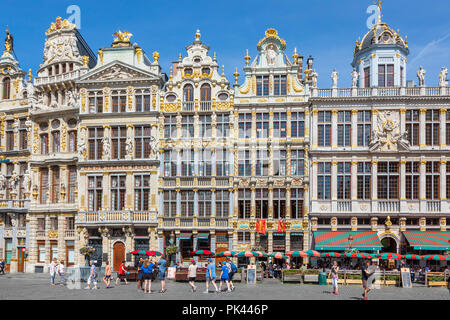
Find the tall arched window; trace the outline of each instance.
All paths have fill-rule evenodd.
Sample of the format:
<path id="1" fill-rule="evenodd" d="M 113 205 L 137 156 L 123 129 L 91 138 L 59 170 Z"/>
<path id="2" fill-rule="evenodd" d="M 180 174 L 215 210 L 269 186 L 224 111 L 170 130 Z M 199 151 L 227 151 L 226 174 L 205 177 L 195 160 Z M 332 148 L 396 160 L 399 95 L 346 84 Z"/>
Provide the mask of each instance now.
<path id="1" fill-rule="evenodd" d="M 2 98 L 5 99 L 10 99 L 10 78 L 5 78 L 3 81 L 3 93 Z"/>
<path id="2" fill-rule="evenodd" d="M 194 101 L 193 86 L 190 84 L 186 84 L 184 88 L 184 101 L 186 102 L 190 102 Z"/>
<path id="3" fill-rule="evenodd" d="M 211 101 L 211 88 L 209 84 L 204 84 L 201 86 L 200 93 L 200 101 Z"/>

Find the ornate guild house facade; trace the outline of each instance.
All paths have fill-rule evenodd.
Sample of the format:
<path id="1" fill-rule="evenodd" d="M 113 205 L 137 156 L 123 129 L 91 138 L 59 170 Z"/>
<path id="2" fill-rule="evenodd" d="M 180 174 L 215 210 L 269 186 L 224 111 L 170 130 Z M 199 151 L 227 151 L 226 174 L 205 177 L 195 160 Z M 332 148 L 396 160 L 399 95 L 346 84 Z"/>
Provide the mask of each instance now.
<path id="1" fill-rule="evenodd" d="M 173 258 L 185 265 L 195 249 L 207 249 L 215 252 L 254 250 L 272 253 L 294 250 L 342 251 L 352 249 L 368 252 L 389 252 L 444 253 L 450 250 L 450 232 L 446 230 L 450 212 L 450 99 L 446 68 L 441 69 L 437 85 L 427 86 L 426 70 L 422 67 L 417 71 L 418 83 L 407 79 L 408 40 L 382 21 L 381 14 L 376 24 L 356 43 L 352 63 L 352 83 L 346 88 L 339 87 L 339 74 L 335 69 L 331 74 L 331 88 L 319 88 L 313 57 L 305 58 L 295 49 L 288 52 L 286 43 L 272 27 L 257 44 L 254 59 L 246 51 L 242 76 L 235 69 L 233 83 L 228 81 L 215 53 L 201 39 L 200 31 L 172 64 L 168 76 L 162 71 L 157 50 L 149 57 L 139 45 L 130 41 L 132 33 L 118 30 L 110 46 L 100 48 L 95 55 L 74 25 L 58 17 L 46 32 L 43 59 L 36 76 L 21 69 L 14 53 L 13 35 L 7 30 L 3 54 L 0 58 L 0 255 L 10 272 L 46 272 L 51 259 L 63 260 L 67 266 L 84 266 L 88 259 L 81 252 L 89 246 L 96 250 L 89 258 L 101 266 L 108 260 L 116 271 L 121 262 L 136 263 L 130 251 L 179 249 Z"/>

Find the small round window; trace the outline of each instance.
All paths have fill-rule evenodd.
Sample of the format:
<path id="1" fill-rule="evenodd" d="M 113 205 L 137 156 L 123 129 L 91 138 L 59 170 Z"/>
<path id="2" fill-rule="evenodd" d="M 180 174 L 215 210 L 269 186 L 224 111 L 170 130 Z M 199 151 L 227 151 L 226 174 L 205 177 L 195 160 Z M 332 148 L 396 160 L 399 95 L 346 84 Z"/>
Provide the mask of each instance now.
<path id="1" fill-rule="evenodd" d="M 68 127 L 71 128 L 76 128 L 77 124 L 77 123 L 76 119 L 71 119 L 66 123 L 68 123 Z"/>
<path id="2" fill-rule="evenodd" d="M 53 120 L 51 123 L 52 128 L 55 129 L 59 128 L 60 124 L 60 121 L 56 119 L 57 120 Z"/>
<path id="3" fill-rule="evenodd" d="M 219 100 L 224 101 L 228 99 L 228 94 L 224 93 L 222 93 L 218 95 Z"/>
<path id="4" fill-rule="evenodd" d="M 194 59 L 195 64 L 196 63 L 200 63 L 201 62 L 201 58 L 197 57 L 195 58 Z"/>
<path id="5" fill-rule="evenodd" d="M 48 123 L 41 123 L 39 126 L 40 130 L 44 131 L 48 130 Z"/>
<path id="6" fill-rule="evenodd" d="M 176 96 L 172 94 L 171 94 L 167 96 L 166 99 L 167 102 L 174 102 L 176 100 Z"/>

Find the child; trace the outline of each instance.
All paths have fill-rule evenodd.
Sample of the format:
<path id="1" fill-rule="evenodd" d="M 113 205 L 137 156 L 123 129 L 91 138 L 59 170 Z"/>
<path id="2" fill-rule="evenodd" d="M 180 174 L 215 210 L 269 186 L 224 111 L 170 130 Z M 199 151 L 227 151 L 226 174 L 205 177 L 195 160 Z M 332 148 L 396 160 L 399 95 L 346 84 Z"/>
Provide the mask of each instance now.
<path id="1" fill-rule="evenodd" d="M 227 266 L 225 261 L 224 260 L 221 270 L 220 280 L 219 291 L 220 293 L 222 290 L 222 286 L 223 282 L 226 282 L 227 288 L 228 289 L 227 292 L 231 292 L 231 290 L 229 280 L 229 270 Z"/>
<path id="2" fill-rule="evenodd" d="M 191 287 L 193 292 L 196 292 L 197 288 L 195 285 L 195 281 L 196 277 L 197 268 L 195 260 L 192 260 L 188 270 L 189 284 Z"/>

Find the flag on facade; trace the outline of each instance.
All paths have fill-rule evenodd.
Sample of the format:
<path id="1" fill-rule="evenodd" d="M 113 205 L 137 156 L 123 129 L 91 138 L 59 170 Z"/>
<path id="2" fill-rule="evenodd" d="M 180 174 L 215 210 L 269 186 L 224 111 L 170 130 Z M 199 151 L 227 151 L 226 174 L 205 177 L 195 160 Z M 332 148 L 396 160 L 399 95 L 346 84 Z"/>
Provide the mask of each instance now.
<path id="1" fill-rule="evenodd" d="M 264 219 L 258 219 L 256 225 L 256 232 L 263 234 L 267 233 L 266 232 L 266 220 Z"/>
<path id="2" fill-rule="evenodd" d="M 285 221 L 284 219 L 280 219 L 278 222 L 278 231 L 276 232 L 281 233 L 285 233 L 286 231 Z"/>

